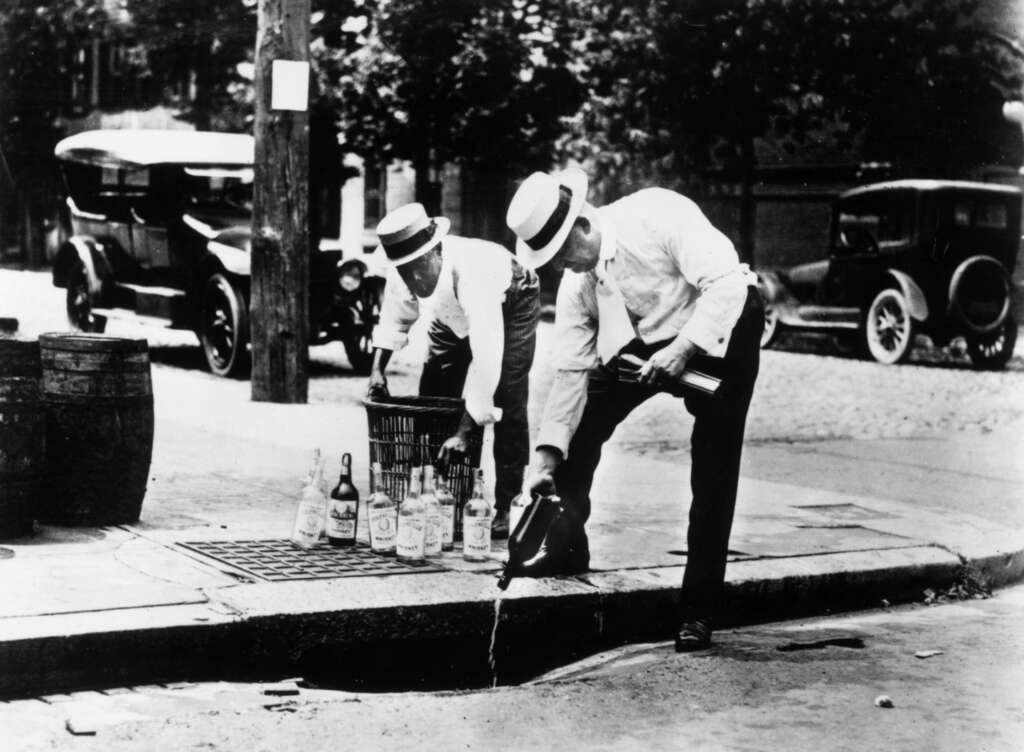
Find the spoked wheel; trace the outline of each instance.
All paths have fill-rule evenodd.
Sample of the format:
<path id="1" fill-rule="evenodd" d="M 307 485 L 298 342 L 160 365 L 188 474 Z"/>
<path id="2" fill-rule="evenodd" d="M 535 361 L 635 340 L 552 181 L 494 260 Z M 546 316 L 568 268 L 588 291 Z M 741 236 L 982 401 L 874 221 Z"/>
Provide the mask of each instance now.
<path id="1" fill-rule="evenodd" d="M 381 292 L 378 285 L 370 283 L 366 288 L 361 298 L 353 312 L 353 324 L 352 331 L 343 337 L 343 344 L 351 366 L 356 373 L 363 374 L 369 373 L 372 365 L 373 353 L 372 336 L 373 330 L 379 320 L 381 304 Z"/>
<path id="2" fill-rule="evenodd" d="M 66 310 L 68 321 L 71 327 L 84 332 L 101 333 L 105 331 L 107 320 L 104 316 L 98 316 L 93 313 L 93 300 L 89 285 L 88 273 L 83 263 L 79 261 L 70 275 L 66 293 Z"/>
<path id="3" fill-rule="evenodd" d="M 873 359 L 880 363 L 888 365 L 899 363 L 909 357 L 914 337 L 914 326 L 907 301 L 899 289 L 887 288 L 878 293 L 868 308 L 864 324 L 864 333 L 866 349 Z"/>
<path id="4" fill-rule="evenodd" d="M 764 328 L 762 332 L 760 343 L 761 348 L 769 348 L 776 341 L 779 330 L 779 317 L 778 310 L 771 303 L 766 303 L 765 308 L 765 319 Z"/>
<path id="5" fill-rule="evenodd" d="M 220 376 L 241 375 L 249 364 L 247 346 L 249 338 L 248 310 L 245 296 L 238 286 L 221 273 L 211 276 L 204 285 L 201 311 L 200 338 L 208 366 L 213 373 Z"/>
<path id="6" fill-rule="evenodd" d="M 985 335 L 971 335 L 966 338 L 968 351 L 973 367 L 980 369 L 997 370 L 1003 368 L 1012 357 L 1017 337 L 1017 324 L 1012 316 L 1007 316 L 1002 326 L 992 333 Z"/>

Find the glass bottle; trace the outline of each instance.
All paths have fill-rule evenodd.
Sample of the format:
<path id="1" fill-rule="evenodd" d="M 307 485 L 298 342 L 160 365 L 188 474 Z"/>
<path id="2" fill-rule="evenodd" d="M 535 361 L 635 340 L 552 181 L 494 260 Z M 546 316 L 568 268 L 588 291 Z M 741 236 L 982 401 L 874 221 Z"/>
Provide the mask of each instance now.
<path id="1" fill-rule="evenodd" d="M 425 465 L 423 469 L 424 480 L 421 496 L 424 505 L 425 515 L 424 551 L 425 557 L 440 557 L 442 549 L 442 514 L 439 502 L 434 492 L 434 468 L 430 465 Z"/>
<path id="2" fill-rule="evenodd" d="M 473 494 L 467 501 L 464 509 L 463 520 L 463 554 L 465 560 L 479 562 L 488 560 L 491 548 L 490 530 L 491 518 L 491 510 L 490 506 L 484 497 L 484 484 L 483 473 L 481 469 L 477 469 Z"/>
<path id="3" fill-rule="evenodd" d="M 374 490 L 367 501 L 368 510 L 367 514 L 371 551 L 383 555 L 395 555 L 395 550 L 398 510 L 397 505 L 386 492 L 380 462 L 375 462 L 372 467 Z"/>
<path id="4" fill-rule="evenodd" d="M 327 500 L 322 488 L 323 480 L 324 459 L 319 449 L 315 449 L 310 467 L 300 492 L 291 537 L 291 541 L 304 548 L 312 548 L 318 541 L 323 529 L 326 512 Z"/>
<path id="5" fill-rule="evenodd" d="M 524 514 L 532 501 L 532 497 L 529 489 L 524 486 L 520 493 L 512 500 L 510 505 L 509 532 L 510 536 L 514 534 Z"/>
<path id="6" fill-rule="evenodd" d="M 325 526 L 329 543 L 333 546 L 355 546 L 359 506 L 359 494 L 352 482 L 351 454 L 344 452 L 341 462 L 341 472 L 337 486 L 331 491 Z"/>
<path id="7" fill-rule="evenodd" d="M 424 563 L 425 508 L 420 496 L 422 467 L 414 466 L 410 472 L 410 479 L 408 491 L 399 508 L 396 544 L 396 553 L 398 560 L 410 563 Z"/>
<path id="8" fill-rule="evenodd" d="M 456 501 L 449 488 L 448 482 L 442 473 L 438 471 L 435 476 L 435 487 L 434 492 L 440 506 L 441 516 L 441 546 L 443 551 L 452 551 L 454 547 L 455 513 Z"/>

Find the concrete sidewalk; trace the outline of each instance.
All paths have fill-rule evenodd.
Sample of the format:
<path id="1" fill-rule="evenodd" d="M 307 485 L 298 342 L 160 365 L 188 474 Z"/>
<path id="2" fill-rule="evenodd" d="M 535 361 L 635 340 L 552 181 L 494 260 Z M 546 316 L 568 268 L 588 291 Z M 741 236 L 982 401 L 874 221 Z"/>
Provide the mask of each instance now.
<path id="1" fill-rule="evenodd" d="M 457 551 L 440 559 L 443 571 L 274 582 L 261 579 L 180 546 L 182 542 L 281 539 L 289 535 L 298 484 L 314 445 L 330 452 L 329 473 L 336 473 L 341 451 L 353 453 L 360 493 L 366 494 L 366 415 L 358 402 L 287 406 L 251 403 L 245 383 L 211 379 L 200 399 L 187 371 L 154 369 L 157 427 L 151 481 L 139 524 L 100 529 L 39 526 L 35 538 L 0 542 L 0 696 L 10 697 L 182 679 L 288 675 L 319 661 L 338 661 L 337 655 L 392 656 L 401 645 L 424 645 L 477 657 L 466 673 L 496 671 L 498 682 L 525 678 L 544 661 L 530 659 L 543 632 L 548 664 L 621 642 L 665 639 L 673 632 L 678 584 L 685 564 L 684 506 L 688 498 L 689 465 L 675 453 L 640 455 L 610 444 L 598 476 L 590 532 L 593 571 L 584 577 L 515 581 L 499 603 L 495 579 L 504 553 L 499 545 L 487 564 L 467 564 Z M 922 599 L 927 588 L 939 592 L 970 576 L 997 587 L 1024 575 L 1024 474 L 1021 432 L 1007 429 L 1000 433 L 932 438 L 751 444 L 746 450 L 728 574 L 728 607 L 721 626 Z"/>

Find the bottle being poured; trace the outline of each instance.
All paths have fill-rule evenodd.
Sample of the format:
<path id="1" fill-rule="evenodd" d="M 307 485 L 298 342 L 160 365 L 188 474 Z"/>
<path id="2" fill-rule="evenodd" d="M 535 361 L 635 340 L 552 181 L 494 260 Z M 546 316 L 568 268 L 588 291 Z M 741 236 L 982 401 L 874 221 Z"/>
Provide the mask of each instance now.
<path id="1" fill-rule="evenodd" d="M 291 541 L 303 548 L 312 548 L 318 541 L 323 531 L 327 507 L 327 499 L 325 491 L 324 467 L 325 459 L 318 448 L 313 451 L 312 461 L 301 489 L 292 530 Z"/>

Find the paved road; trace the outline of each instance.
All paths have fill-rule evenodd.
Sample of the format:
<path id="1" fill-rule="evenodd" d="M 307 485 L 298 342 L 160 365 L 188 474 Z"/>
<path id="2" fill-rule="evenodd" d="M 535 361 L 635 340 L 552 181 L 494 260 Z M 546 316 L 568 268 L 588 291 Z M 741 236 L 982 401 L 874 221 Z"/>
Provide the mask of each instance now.
<path id="1" fill-rule="evenodd" d="M 367 694 L 312 689 L 289 682 L 277 684 L 214 683 L 90 692 L 0 704 L 0 721 L 11 750 L 272 750 L 279 752 L 333 748 L 380 750 L 464 749 L 469 750 L 662 750 L 862 750 L 1018 752 L 1024 745 L 1024 685 L 1019 681 L 1024 649 L 1019 626 L 1024 617 L 1024 587 L 999 592 L 994 598 L 927 607 L 922 605 L 720 632 L 717 647 L 705 655 L 676 655 L 668 643 L 627 646 L 558 670 L 527 685 L 465 692 Z M 879 695 L 891 697 L 892 709 L 876 706 Z M 941 651 L 925 658 L 915 656 L 920 651 Z"/>

